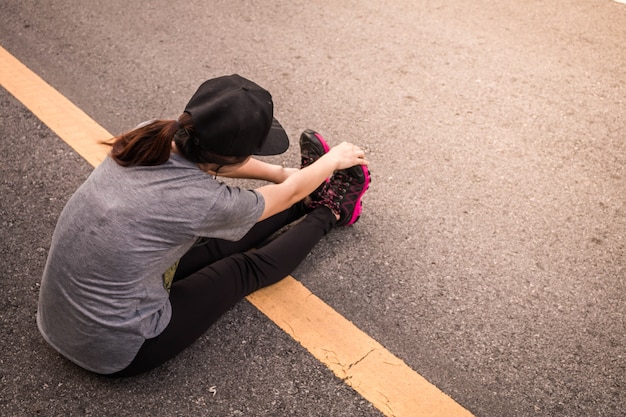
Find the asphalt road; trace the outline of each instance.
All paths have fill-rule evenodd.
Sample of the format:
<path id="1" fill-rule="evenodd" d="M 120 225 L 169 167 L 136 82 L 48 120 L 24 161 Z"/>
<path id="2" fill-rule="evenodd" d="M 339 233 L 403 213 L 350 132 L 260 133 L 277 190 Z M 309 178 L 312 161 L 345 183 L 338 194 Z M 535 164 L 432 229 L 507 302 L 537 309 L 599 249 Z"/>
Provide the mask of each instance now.
<path id="1" fill-rule="evenodd" d="M 286 154 L 269 160 L 295 166 L 298 161 L 297 137 L 304 128 L 317 128 L 332 144 L 346 139 L 366 147 L 374 178 L 361 219 L 353 228 L 333 231 L 292 275 L 310 290 L 476 416 L 623 416 L 626 399 L 626 140 L 626 5 L 609 0 L 511 1 L 276 1 L 151 2 L 3 0 L 0 4 L 0 44 L 114 135 L 152 117 L 175 118 L 200 82 L 216 75 L 240 73 L 272 91 L 278 117 L 294 143 Z M 6 91 L 0 88 L 0 266 L 5 273 L 0 281 L 0 414 L 4 416 L 382 416 L 245 300 L 233 309 L 201 340 L 165 366 L 141 377 L 122 381 L 91 376 L 70 364 L 45 345 L 34 324 L 38 285 L 55 221 L 66 200 L 92 170 L 86 163 Z"/>

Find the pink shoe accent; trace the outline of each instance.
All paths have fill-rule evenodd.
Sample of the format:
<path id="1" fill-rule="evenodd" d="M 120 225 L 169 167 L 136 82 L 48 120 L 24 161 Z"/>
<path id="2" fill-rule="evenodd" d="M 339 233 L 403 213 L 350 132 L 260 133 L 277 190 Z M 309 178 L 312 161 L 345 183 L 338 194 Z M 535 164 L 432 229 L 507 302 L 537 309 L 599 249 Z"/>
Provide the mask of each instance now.
<path id="1" fill-rule="evenodd" d="M 324 149 L 324 152 L 327 153 L 330 149 L 329 145 L 327 143 L 324 139 L 320 134 L 316 132 L 315 135 L 318 138 Z"/>

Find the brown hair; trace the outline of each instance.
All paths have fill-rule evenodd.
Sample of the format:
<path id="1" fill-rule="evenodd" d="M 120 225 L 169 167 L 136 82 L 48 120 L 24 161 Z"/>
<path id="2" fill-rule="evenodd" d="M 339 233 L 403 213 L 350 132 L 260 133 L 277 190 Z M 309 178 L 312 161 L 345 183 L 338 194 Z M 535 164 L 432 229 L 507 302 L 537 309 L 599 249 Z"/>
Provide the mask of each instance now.
<path id="1" fill-rule="evenodd" d="M 176 120 L 156 120 L 112 139 L 108 144 L 112 146 L 110 155 L 118 164 L 125 167 L 138 166 L 151 166 L 164 164 L 170 158 L 171 142 L 175 142 L 180 153 L 188 160 L 195 163 L 214 163 L 221 166 L 235 164 L 245 161 L 248 157 L 230 157 L 218 155 L 200 148 L 198 142 L 193 135 L 194 129 L 191 117 L 188 113 L 184 113 Z"/>

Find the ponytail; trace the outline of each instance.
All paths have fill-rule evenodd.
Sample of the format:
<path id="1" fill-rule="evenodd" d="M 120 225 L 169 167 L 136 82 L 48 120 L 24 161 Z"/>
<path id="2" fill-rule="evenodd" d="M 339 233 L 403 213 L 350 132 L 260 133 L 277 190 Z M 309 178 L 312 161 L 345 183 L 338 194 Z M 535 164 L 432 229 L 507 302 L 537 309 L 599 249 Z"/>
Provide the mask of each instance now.
<path id="1" fill-rule="evenodd" d="M 111 144 L 112 148 L 110 155 L 118 164 L 125 167 L 138 166 L 147 166 L 160 165 L 164 163 L 169 159 L 171 148 L 171 142 L 178 131 L 181 127 L 178 120 L 157 120 L 123 134 L 114 138 Z"/>
<path id="2" fill-rule="evenodd" d="M 104 142 L 112 146 L 110 156 L 120 165 L 124 167 L 139 166 L 151 166 L 164 164 L 170 157 L 172 140 L 174 141 L 181 155 L 193 163 L 212 163 L 222 166 L 241 163 L 249 157 L 222 156 L 203 149 L 194 136 L 194 127 L 190 114 L 185 112 L 176 120 L 156 120 L 114 138 L 109 142 Z"/>

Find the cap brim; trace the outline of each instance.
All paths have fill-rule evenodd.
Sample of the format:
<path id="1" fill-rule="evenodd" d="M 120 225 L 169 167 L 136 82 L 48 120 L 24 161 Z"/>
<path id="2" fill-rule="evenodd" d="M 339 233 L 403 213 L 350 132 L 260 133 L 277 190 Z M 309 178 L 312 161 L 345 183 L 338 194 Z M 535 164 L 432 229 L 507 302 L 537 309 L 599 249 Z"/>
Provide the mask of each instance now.
<path id="1" fill-rule="evenodd" d="M 290 146 L 289 139 L 285 131 L 277 120 L 273 118 L 272 126 L 263 145 L 259 151 L 255 152 L 255 155 L 266 156 L 276 155 L 284 153 Z"/>

